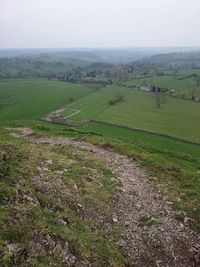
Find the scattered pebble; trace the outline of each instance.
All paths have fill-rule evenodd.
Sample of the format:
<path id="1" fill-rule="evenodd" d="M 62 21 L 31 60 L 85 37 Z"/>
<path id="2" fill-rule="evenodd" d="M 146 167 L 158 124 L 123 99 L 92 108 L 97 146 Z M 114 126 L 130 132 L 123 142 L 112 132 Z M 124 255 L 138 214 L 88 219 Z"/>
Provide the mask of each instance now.
<path id="1" fill-rule="evenodd" d="M 118 222 L 118 221 L 117 217 L 113 217 L 112 220 L 114 223 Z"/>

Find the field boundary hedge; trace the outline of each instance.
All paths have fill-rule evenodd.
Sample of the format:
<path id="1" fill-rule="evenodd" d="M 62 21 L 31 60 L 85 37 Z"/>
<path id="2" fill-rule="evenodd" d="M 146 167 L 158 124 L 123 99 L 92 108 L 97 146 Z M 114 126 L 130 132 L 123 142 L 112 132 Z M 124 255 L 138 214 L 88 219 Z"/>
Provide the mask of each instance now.
<path id="1" fill-rule="evenodd" d="M 175 141 L 178 141 L 186 143 L 200 146 L 200 143 L 195 142 L 187 140 L 172 136 L 164 134 L 154 132 L 142 129 L 135 128 L 131 128 L 127 126 L 120 125 L 106 122 L 94 120 L 90 120 L 90 122 L 99 123 L 97 124 L 102 124 L 110 126 L 118 127 L 132 131 L 142 132 L 145 133 L 154 135 L 166 138 L 171 139 Z"/>

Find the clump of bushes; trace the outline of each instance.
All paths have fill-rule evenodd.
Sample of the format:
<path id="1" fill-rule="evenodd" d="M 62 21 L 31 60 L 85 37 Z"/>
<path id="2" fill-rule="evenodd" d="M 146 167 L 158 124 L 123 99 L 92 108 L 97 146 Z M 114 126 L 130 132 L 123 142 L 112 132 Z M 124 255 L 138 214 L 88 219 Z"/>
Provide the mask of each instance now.
<path id="1" fill-rule="evenodd" d="M 118 103 L 118 102 L 122 102 L 124 99 L 124 95 L 122 94 L 117 94 L 113 99 L 109 100 L 109 103 L 110 105 L 114 105 Z"/>

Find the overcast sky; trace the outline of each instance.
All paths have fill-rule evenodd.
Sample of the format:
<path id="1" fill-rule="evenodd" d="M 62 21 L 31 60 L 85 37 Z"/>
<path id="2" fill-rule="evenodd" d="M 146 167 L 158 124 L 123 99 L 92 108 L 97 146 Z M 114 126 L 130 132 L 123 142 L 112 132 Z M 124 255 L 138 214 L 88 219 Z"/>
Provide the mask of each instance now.
<path id="1" fill-rule="evenodd" d="M 0 0 L 0 48 L 31 48 L 54 47 L 128 47 L 151 46 L 200 46 L 200 0 Z"/>

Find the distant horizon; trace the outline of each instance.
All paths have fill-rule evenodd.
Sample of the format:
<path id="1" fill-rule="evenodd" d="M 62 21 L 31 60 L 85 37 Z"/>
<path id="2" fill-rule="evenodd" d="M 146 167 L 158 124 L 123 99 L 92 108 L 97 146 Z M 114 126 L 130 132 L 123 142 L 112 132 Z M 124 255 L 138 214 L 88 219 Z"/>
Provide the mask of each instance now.
<path id="1" fill-rule="evenodd" d="M 109 49 L 115 50 L 128 49 L 169 49 L 173 48 L 178 49 L 185 49 L 183 48 L 190 49 L 200 49 L 200 46 L 191 46 L 187 45 L 189 46 L 126 46 L 115 46 L 111 47 L 107 46 L 108 47 L 101 46 L 93 47 L 85 46 L 63 47 L 4 47 L 0 48 L 0 50 L 36 50 L 45 49 L 54 50 L 52 49 L 59 50 L 65 50 L 63 49 L 72 50 L 84 49 L 88 50 L 90 49 L 94 50 L 98 49 L 102 50 Z"/>
<path id="2" fill-rule="evenodd" d="M 173 47 L 200 47 L 200 37 L 199 33 L 200 19 L 199 15 L 200 5 L 200 0 L 144 0 L 140 1 L 136 0 L 84 0 L 75 0 L 71 1 L 63 0 L 0 0 L 1 7 L 0 26 L 0 47 L 4 49 L 19 49 L 66 48 L 72 48 L 76 49 L 84 48 L 97 49 L 102 48 L 104 49 L 118 47 L 118 48 L 147 47 L 152 48 Z"/>

